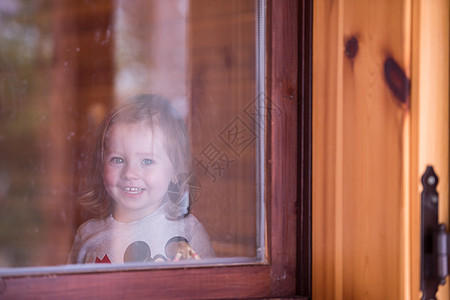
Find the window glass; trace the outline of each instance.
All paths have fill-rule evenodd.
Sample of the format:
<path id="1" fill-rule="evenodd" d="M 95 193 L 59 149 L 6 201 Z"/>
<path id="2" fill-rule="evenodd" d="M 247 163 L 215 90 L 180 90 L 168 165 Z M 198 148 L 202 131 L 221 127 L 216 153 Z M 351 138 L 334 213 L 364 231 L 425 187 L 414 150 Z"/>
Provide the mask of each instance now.
<path id="1" fill-rule="evenodd" d="M 261 261 L 264 256 L 264 148 L 265 124 L 280 113 L 264 95 L 264 2 L 251 0 L 215 1 L 205 0 L 135 1 L 119 0 L 81 1 L 77 0 L 1 0 L 0 8 L 0 268 L 51 266 L 80 263 L 162 262 L 187 259 L 187 263 L 230 258 L 240 261 Z M 165 218 L 147 221 L 158 213 Z M 182 130 L 186 130 L 187 142 L 183 142 Z M 157 115 L 149 120 L 153 108 Z M 265 106 L 272 106 L 269 115 Z"/>

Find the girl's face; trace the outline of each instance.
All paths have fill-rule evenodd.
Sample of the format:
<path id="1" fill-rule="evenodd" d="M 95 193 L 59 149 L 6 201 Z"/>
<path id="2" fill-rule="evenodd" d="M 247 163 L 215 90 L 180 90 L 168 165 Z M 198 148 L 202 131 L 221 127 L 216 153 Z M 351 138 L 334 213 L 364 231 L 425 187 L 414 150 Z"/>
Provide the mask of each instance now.
<path id="1" fill-rule="evenodd" d="M 156 126 L 153 131 L 146 123 L 132 124 L 117 123 L 113 125 L 106 137 L 105 143 L 103 180 L 106 190 L 115 202 L 113 217 L 117 220 L 123 222 L 127 222 L 139 219 L 155 211 L 161 204 L 167 192 L 168 186 L 175 172 L 174 168 L 164 148 L 161 130 Z"/>

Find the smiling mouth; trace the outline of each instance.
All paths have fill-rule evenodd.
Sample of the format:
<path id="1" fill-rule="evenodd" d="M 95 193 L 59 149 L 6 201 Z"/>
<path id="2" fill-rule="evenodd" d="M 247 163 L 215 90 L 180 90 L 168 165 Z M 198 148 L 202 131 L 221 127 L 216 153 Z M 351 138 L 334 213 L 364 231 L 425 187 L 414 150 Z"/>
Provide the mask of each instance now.
<path id="1" fill-rule="evenodd" d="M 141 193 L 146 189 L 135 187 L 124 187 L 123 190 L 127 193 L 134 195 Z"/>

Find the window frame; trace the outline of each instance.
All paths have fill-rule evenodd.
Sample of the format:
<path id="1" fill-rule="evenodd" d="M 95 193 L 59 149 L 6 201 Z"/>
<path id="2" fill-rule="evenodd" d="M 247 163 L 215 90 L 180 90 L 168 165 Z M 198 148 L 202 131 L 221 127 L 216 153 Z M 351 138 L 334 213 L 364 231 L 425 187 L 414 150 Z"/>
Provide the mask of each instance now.
<path id="1" fill-rule="evenodd" d="M 0 279 L 0 297 L 8 299 L 47 298 L 58 298 L 77 299 L 90 297 L 97 298 L 146 298 L 150 295 L 154 298 L 256 298 L 302 296 L 306 299 L 311 297 L 311 115 L 311 18 L 312 6 L 310 0 L 287 0 L 279 1 L 267 0 L 266 68 L 267 74 L 266 90 L 273 104 L 283 109 L 284 113 L 282 118 L 273 119 L 271 126 L 267 129 L 266 195 L 266 263 L 246 265 L 230 265 L 204 266 L 174 269 L 126 270 L 103 272 L 8 276 Z"/>

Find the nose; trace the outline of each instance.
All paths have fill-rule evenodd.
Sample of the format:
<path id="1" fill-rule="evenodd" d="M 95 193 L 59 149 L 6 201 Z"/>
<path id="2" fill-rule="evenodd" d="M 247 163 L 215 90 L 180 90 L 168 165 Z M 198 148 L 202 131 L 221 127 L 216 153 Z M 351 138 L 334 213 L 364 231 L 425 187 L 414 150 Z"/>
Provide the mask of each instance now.
<path id="1" fill-rule="evenodd" d="M 129 180 L 138 179 L 139 177 L 139 167 L 133 164 L 126 164 L 123 168 L 122 174 L 121 174 L 123 179 Z"/>

